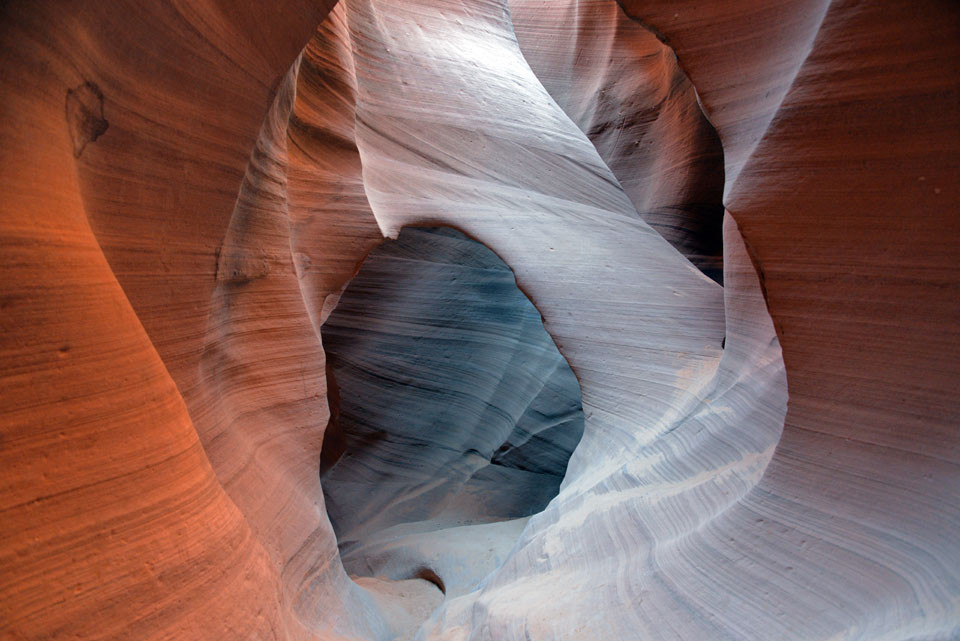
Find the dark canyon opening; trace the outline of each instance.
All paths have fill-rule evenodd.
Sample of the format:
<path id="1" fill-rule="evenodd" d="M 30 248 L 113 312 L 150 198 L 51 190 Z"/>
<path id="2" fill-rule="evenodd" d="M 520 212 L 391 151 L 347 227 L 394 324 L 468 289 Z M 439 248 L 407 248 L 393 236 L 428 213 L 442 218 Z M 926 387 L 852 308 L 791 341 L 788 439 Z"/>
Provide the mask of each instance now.
<path id="1" fill-rule="evenodd" d="M 513 272 L 491 250 L 450 227 L 406 227 L 395 241 L 387 241 L 371 252 L 322 327 L 330 383 L 331 419 L 325 434 L 321 475 L 326 507 L 338 539 L 344 564 L 350 574 L 401 579 L 432 574 L 440 587 L 467 578 L 443 576 L 451 560 L 425 558 L 437 553 L 436 533 L 454 528 L 476 528 L 528 517 L 542 510 L 559 491 L 570 457 L 583 434 L 584 422 L 579 381 L 543 326 L 539 311 L 517 286 Z M 497 547 L 506 552 L 519 529 L 499 527 Z M 469 541 L 477 532 L 460 529 L 456 538 Z"/>

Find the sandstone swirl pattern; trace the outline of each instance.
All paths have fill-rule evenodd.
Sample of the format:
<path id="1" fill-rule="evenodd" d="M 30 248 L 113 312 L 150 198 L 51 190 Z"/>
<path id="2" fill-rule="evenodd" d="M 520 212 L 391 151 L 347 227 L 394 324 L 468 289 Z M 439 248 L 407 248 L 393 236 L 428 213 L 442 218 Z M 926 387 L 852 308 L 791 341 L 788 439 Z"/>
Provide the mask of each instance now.
<path id="1" fill-rule="evenodd" d="M 679 639 L 948 641 L 960 635 L 960 454 L 957 424 L 958 221 L 960 22 L 955 4 L 930 0 L 870 4 L 843 0 L 729 2 L 623 0 L 619 3 L 514 0 L 516 32 L 505 0 L 358 0 L 269 3 L 80 1 L 70 6 L 14 0 L 0 8 L 0 185 L 0 636 L 15 639 L 449 639 Z M 414 580 L 350 579 L 338 552 L 319 480 L 329 408 L 322 326 L 366 253 L 410 225 L 452 225 L 487 245 L 510 266 L 581 383 L 585 427 L 556 498 L 530 519 L 489 522 L 459 539 L 423 538 L 380 547 L 379 571 L 400 578 L 430 561 Z M 707 119 L 722 143 L 723 289 L 675 249 L 709 269 L 720 266 L 708 229 L 717 230 L 717 151 Z M 652 86 L 630 73 L 630 51 L 649 58 Z M 443 581 L 447 599 L 424 591 L 424 578 Z M 636 88 L 650 87 L 652 103 L 630 101 Z M 603 78 L 604 99 L 593 94 L 590 77 Z M 563 34 L 594 44 L 575 52 Z"/>
<path id="2" fill-rule="evenodd" d="M 514 269 L 519 283 L 544 314 L 546 326 L 580 378 L 586 422 L 583 439 L 572 457 L 561 492 L 544 513 L 532 517 L 512 555 L 479 591 L 450 601 L 427 629 L 431 637 L 549 638 L 564 634 L 590 638 L 647 636 L 660 626 L 652 612 L 674 601 L 672 592 L 654 590 L 663 575 L 686 576 L 693 560 L 675 544 L 708 532 L 715 519 L 756 483 L 772 453 L 785 411 L 786 389 L 772 326 L 761 314 L 731 315 L 725 350 L 719 349 L 724 335 L 722 292 L 642 222 L 591 144 L 535 80 L 513 38 L 504 6 L 440 17 L 413 3 L 347 4 L 353 31 L 369 35 L 356 48 L 358 76 L 357 134 L 368 198 L 380 225 L 390 234 L 409 223 L 449 220 L 495 249 Z M 760 296 L 756 283 L 742 277 L 726 288 L 733 314 Z M 455 58 L 441 32 L 451 35 L 460 53 Z M 392 75 L 377 71 L 379 61 L 390 59 Z M 423 100 L 429 88 L 443 86 L 447 91 Z M 633 607 L 641 598 L 655 606 L 649 611 Z M 734 252 L 732 265 L 743 265 L 744 256 Z M 609 615 L 583 618 L 582 611 Z"/>
<path id="3" fill-rule="evenodd" d="M 716 132 L 701 111 L 696 91 L 680 67 L 674 53 L 649 30 L 628 17 L 615 2 L 578 0 L 545 3 L 534 0 L 512 0 L 509 5 L 516 37 L 526 60 L 555 101 L 590 139 L 645 221 L 714 280 L 722 279 L 723 150 Z"/>

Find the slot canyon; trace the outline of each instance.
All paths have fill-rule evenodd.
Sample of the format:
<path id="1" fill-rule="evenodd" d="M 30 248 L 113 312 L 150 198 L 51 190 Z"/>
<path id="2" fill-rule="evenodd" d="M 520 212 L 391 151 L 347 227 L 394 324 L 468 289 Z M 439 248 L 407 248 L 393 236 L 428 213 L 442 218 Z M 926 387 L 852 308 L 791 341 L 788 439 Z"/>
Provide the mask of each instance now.
<path id="1" fill-rule="evenodd" d="M 960 636 L 960 6 L 954 0 L 153 0 L 7 0 L 0 10 L 0 641 L 611 641 L 957 641 Z"/>

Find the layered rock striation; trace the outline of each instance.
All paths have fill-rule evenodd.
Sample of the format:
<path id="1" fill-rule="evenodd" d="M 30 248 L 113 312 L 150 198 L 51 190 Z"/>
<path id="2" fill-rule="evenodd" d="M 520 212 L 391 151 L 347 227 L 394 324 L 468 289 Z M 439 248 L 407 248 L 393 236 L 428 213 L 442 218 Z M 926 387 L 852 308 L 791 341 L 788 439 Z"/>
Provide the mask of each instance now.
<path id="1" fill-rule="evenodd" d="M 873 5 L 841 0 L 745 3 L 559 1 L 343 0 L 338 4 L 292 0 L 279 3 L 112 3 L 7 3 L 0 10 L 0 130 L 0 636 L 13 639 L 741 639 L 945 641 L 960 633 L 960 474 L 957 426 L 958 220 L 960 22 L 956 5 L 930 0 Z M 552 466 L 550 492 L 516 510 L 498 511 L 499 480 L 484 477 L 472 526 L 451 528 L 379 508 L 388 486 L 336 498 L 349 442 L 336 431 L 386 399 L 323 350 L 355 339 L 384 295 L 349 300 L 366 276 L 356 271 L 404 245 L 413 225 L 450 226 L 485 245 L 511 269 L 518 285 L 579 383 L 584 425 L 564 471 Z M 415 428 L 426 400 L 396 395 L 396 429 Z M 491 425 L 441 403 L 462 432 L 461 449 Z M 477 366 L 487 384 L 523 378 L 519 367 Z M 387 471 L 378 448 L 361 445 L 353 452 L 376 475 Z M 391 362 L 412 380 L 439 369 Z M 361 533 L 351 551 L 337 547 L 340 528 Z M 484 318 L 464 308 L 452 333 Z M 425 322 L 445 305 L 411 305 Z M 523 339 L 495 361 L 530 353 Z M 443 390 L 463 388 L 463 376 L 445 376 Z M 494 406 L 522 393 L 513 382 Z"/>
<path id="2" fill-rule="evenodd" d="M 718 136 L 700 107 L 696 90 L 683 71 L 672 49 L 641 23 L 628 17 L 615 2 L 582 0 L 545 3 L 529 0 L 512 0 L 509 5 L 516 38 L 526 61 L 555 101 L 591 141 L 643 219 L 711 278 L 722 283 L 722 242 L 724 155 Z"/>

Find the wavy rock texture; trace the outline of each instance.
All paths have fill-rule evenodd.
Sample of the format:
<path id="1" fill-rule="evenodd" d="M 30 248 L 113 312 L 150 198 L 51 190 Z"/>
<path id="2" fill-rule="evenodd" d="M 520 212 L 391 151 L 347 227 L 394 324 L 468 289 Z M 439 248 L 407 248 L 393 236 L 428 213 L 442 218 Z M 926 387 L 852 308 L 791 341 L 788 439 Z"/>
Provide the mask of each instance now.
<path id="1" fill-rule="evenodd" d="M 723 149 L 715 131 L 700 110 L 696 91 L 679 66 L 672 50 L 659 41 L 652 32 L 627 17 L 615 2 L 578 0 L 545 3 L 534 0 L 512 0 L 509 4 L 514 29 L 524 57 L 555 101 L 589 138 L 644 220 L 710 277 L 722 283 Z"/>
<path id="2" fill-rule="evenodd" d="M 4 3 L 0 25 L 0 184 L 0 633 L 10 639 L 648 639 L 949 640 L 960 634 L 960 476 L 957 424 L 958 218 L 960 23 L 956 4 L 932 1 L 871 4 L 840 0 L 703 3 L 694 0 L 601 2 L 511 3 L 517 31 L 504 1 L 343 0 L 333 12 L 326 1 L 145 3 Z M 329 412 L 322 325 L 369 250 L 408 224 L 451 224 L 487 245 L 510 266 L 581 383 L 585 428 L 557 495 L 541 513 L 453 532 L 375 541 L 377 577 L 350 580 L 339 555 L 319 479 Z M 717 202 L 723 204 L 723 289 L 695 268 L 716 269 Z"/>
<path id="3" fill-rule="evenodd" d="M 216 250 L 222 241 L 252 149 L 278 84 L 330 5 L 291 1 L 283 12 L 200 2 L 188 6 L 129 2 L 62 5 L 13 2 L 4 4 L 2 22 L 2 217 L 2 420 L 2 514 L 0 518 L 0 627 L 5 638 L 166 639 L 315 638 L 320 616 L 298 619 L 290 603 L 312 570 L 328 558 L 312 549 L 307 565 L 288 561 L 309 521 L 320 522 L 316 474 L 305 474 L 317 491 L 313 496 L 298 487 L 286 465 L 272 470 L 288 510 L 246 515 L 234 501 L 245 497 L 222 486 L 221 462 L 249 471 L 245 454 L 237 449 L 210 456 L 211 433 L 203 402 L 212 392 L 198 373 L 216 274 Z M 89 83 L 98 88 L 107 127 L 77 127 L 69 96 Z M 288 543 L 270 539 L 278 528 L 291 534 Z M 77 159 L 76 131 L 89 132 Z M 88 97 L 80 101 L 95 118 L 100 112 Z"/>

